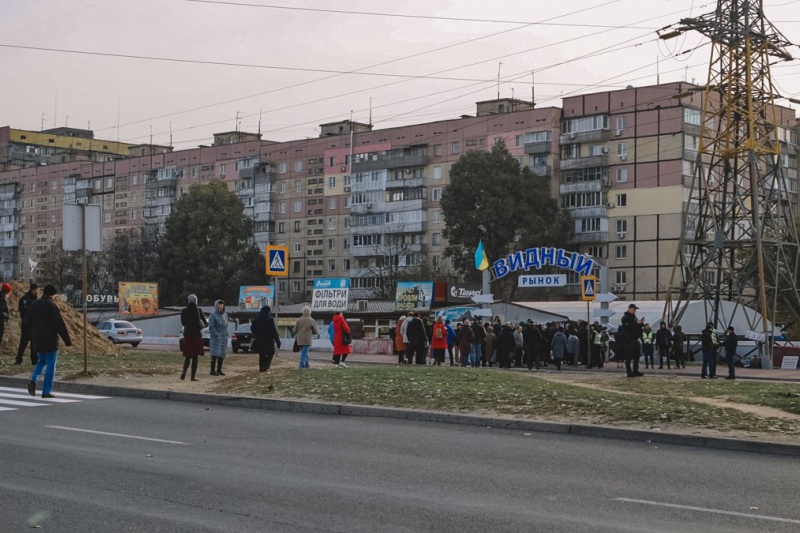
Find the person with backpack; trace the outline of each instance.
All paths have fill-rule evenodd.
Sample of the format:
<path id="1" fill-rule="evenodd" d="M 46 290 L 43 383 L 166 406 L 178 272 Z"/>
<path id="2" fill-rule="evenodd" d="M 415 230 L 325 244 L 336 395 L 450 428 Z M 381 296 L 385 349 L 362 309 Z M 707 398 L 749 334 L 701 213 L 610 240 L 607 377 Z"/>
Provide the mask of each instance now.
<path id="1" fill-rule="evenodd" d="M 431 347 L 433 358 L 433 364 L 439 366 L 445 361 L 445 352 L 447 348 L 448 341 L 447 340 L 448 333 L 442 316 L 437 316 L 432 329 L 432 336 Z"/>

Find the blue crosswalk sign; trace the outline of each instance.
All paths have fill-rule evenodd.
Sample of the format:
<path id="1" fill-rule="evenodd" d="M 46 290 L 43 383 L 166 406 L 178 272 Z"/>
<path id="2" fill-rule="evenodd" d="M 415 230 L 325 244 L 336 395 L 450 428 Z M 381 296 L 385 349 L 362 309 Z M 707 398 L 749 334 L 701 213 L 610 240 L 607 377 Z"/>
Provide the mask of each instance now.
<path id="1" fill-rule="evenodd" d="M 284 246 L 268 246 L 266 252 L 266 274 L 274 276 L 288 276 L 288 248 Z"/>
<path id="2" fill-rule="evenodd" d="M 581 276 L 581 283 L 582 301 L 594 301 L 596 298 L 597 278 L 593 276 Z"/>

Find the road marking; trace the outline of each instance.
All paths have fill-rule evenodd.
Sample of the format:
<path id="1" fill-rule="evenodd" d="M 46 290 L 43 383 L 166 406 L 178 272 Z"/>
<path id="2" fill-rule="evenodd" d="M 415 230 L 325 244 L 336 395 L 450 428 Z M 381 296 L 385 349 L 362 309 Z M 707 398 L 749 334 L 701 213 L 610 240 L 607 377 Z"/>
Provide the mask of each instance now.
<path id="1" fill-rule="evenodd" d="M 0 412 L 5 411 L 11 411 L 18 410 L 14 408 L 0 407 Z"/>
<path id="2" fill-rule="evenodd" d="M 38 397 L 37 400 L 52 403 L 78 403 L 82 401 L 78 399 L 66 399 L 58 397 L 56 398 L 44 398 Z M 14 399 L 16 398 L 23 399 L 32 398 L 26 393 L 20 392 L 16 394 L 10 393 L 0 392 L 0 398 L 10 398 Z"/>
<path id="3" fill-rule="evenodd" d="M 32 401 L 24 401 L 5 399 L 0 398 L 0 404 L 7 405 L 11 405 L 29 407 L 43 406 L 48 404 L 40 403 L 35 403 Z"/>
<path id="4" fill-rule="evenodd" d="M 674 504 L 659 502 L 641 500 L 625 498 L 615 498 L 614 501 L 672 508 L 686 510 L 724 515 L 776 522 L 796 524 L 800 524 L 800 520 L 745 513 L 715 509 Z"/>
<path id="5" fill-rule="evenodd" d="M 61 392 L 55 392 L 59 397 L 81 399 L 108 399 L 111 397 L 103 396 L 84 395 Z M 6 387 L 0 387 L 0 391 L 5 392 L 16 392 L 25 391 L 25 389 L 21 389 Z"/>
<path id="6" fill-rule="evenodd" d="M 77 428 L 58 426 L 44 426 L 47 428 L 86 433 L 109 436 L 156 442 L 179 445 L 192 445 L 189 443 L 144 437 L 124 434 L 106 432 Z"/>

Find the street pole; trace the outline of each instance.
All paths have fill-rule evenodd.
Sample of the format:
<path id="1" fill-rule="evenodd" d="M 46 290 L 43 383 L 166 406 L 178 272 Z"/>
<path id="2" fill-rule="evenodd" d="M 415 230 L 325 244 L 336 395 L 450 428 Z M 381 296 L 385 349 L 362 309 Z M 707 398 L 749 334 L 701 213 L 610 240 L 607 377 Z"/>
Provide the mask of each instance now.
<path id="1" fill-rule="evenodd" d="M 88 322 L 87 317 L 88 312 L 87 297 L 87 255 L 86 232 L 86 204 L 81 204 L 81 221 L 82 227 L 81 229 L 82 235 L 83 273 L 83 359 L 83 373 L 88 374 L 87 339 L 87 326 Z"/>
<path id="2" fill-rule="evenodd" d="M 587 363 L 591 362 L 591 348 L 592 346 L 590 320 L 590 303 L 588 300 L 587 303 L 587 358 L 588 356 Z"/>

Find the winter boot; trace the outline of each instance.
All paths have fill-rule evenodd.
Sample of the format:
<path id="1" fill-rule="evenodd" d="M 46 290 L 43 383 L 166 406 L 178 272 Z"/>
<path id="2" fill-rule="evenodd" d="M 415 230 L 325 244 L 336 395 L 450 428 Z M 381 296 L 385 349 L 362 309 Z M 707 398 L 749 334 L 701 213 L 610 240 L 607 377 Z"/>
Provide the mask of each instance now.
<path id="1" fill-rule="evenodd" d="M 217 376 L 217 369 L 216 371 L 217 365 L 217 357 L 212 357 L 211 360 L 211 368 L 210 375 L 213 376 Z"/>
<path id="2" fill-rule="evenodd" d="M 218 376 L 225 376 L 225 375 L 222 370 L 223 360 L 225 360 L 221 357 L 217 357 L 217 368 L 216 372 Z"/>

